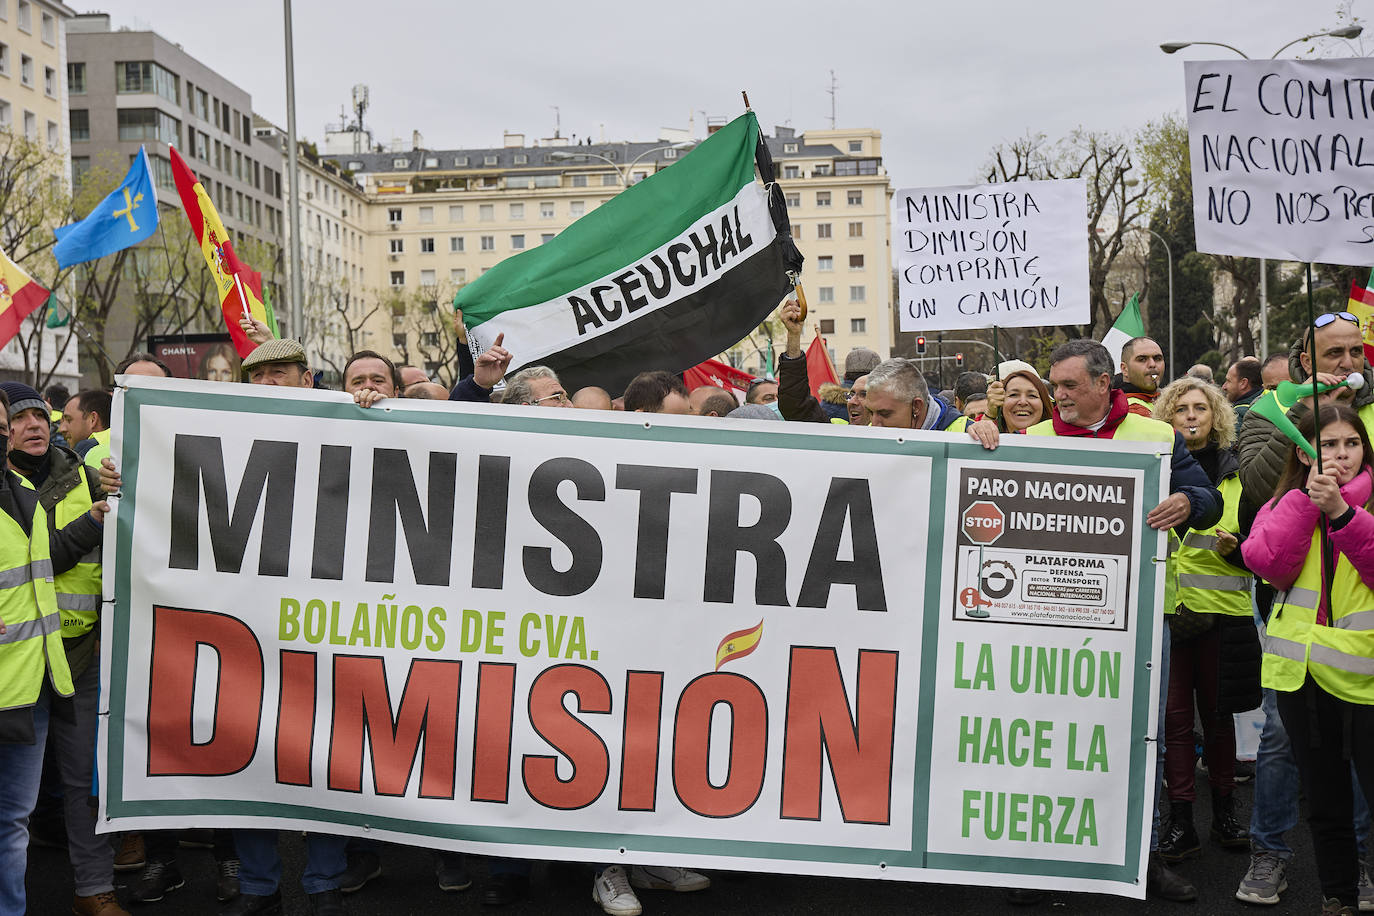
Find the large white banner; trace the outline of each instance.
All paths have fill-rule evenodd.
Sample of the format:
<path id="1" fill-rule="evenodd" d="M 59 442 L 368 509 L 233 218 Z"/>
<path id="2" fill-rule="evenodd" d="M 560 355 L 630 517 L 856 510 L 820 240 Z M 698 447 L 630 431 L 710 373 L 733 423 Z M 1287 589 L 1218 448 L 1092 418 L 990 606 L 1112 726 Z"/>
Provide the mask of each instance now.
<path id="1" fill-rule="evenodd" d="M 899 190 L 896 195 L 893 241 L 899 275 L 900 327 L 901 331 L 932 331 L 975 328 L 1043 326 L 1090 323 L 1085 183 L 1082 178 L 954 187 Z"/>
<path id="2" fill-rule="evenodd" d="M 958 435 L 394 400 L 366 411 L 336 393 L 127 378 L 117 396 L 115 441 L 125 485 L 107 529 L 102 699 L 110 719 L 101 741 L 102 829 L 239 826 L 309 829 L 500 855 L 1093 890 L 1143 897 L 1153 779 L 1160 539 L 1142 520 L 1166 489 L 1154 446 L 1017 439 L 990 453 Z"/>
<path id="3" fill-rule="evenodd" d="M 1209 253 L 1337 264 L 1374 265 L 1374 99 L 1374 58 L 1334 60 L 1188 61 L 1184 65 L 1197 250 Z"/>

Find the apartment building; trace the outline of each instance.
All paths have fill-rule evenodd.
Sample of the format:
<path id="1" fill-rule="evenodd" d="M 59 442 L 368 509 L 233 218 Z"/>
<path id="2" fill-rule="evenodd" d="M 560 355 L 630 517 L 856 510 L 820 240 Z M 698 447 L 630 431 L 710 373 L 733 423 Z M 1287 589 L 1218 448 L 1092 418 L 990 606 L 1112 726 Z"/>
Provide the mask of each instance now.
<path id="1" fill-rule="evenodd" d="M 57 181 L 68 189 L 71 177 L 66 118 L 66 31 L 76 13 L 66 5 L 48 0 L 0 0 L 0 131 L 8 131 L 51 152 L 50 161 L 33 173 L 34 181 Z M 74 385 L 77 379 L 77 346 L 66 342 L 71 329 L 39 329 L 45 315 L 41 310 L 23 327 L 18 338 L 0 350 L 0 378 Z M 29 250 L 6 251 L 45 286 L 51 286 L 56 269 L 49 256 L 31 257 Z M 50 239 L 50 225 L 30 237 Z M 39 196 L 39 189 L 18 192 Z M 54 220 L 66 215 L 53 213 Z"/>
<path id="2" fill-rule="evenodd" d="M 242 258 L 262 273 L 274 301 L 280 301 L 284 213 L 281 148 L 268 138 L 258 137 L 253 127 L 251 95 L 190 55 L 179 45 L 152 31 L 112 30 L 108 14 L 79 14 L 70 25 L 67 41 L 72 167 L 75 178 L 96 164 L 118 171 L 125 169 L 141 145 L 146 146 L 162 206 L 179 207 L 167 147 L 173 144 L 196 173 L 217 209 Z M 107 347 L 115 357 L 141 342 L 131 341 L 131 324 L 116 317 L 107 327 Z"/>
<path id="3" fill-rule="evenodd" d="M 431 333 L 407 317 L 416 309 L 442 311 L 458 288 L 507 257 L 552 240 L 562 229 L 619 193 L 626 186 L 674 164 L 695 144 L 683 134 L 667 131 L 658 141 L 580 144 L 555 136 L 526 145 L 524 134 L 506 133 L 501 147 L 449 150 L 413 149 L 393 152 L 331 153 L 324 157 L 359 180 L 368 202 L 365 235 L 373 241 L 363 269 L 387 307 L 368 324 L 374 342 L 390 339 L 395 352 L 427 351 L 422 336 Z M 800 135 L 780 127 L 768 140 L 788 202 L 797 242 L 808 259 L 803 276 L 812 311 L 807 324 L 817 323 L 840 360 L 851 346 L 869 346 L 886 356 L 893 344 L 888 211 L 892 189 L 881 159 L 881 133 L 871 129 L 810 132 Z M 759 371 L 756 344 L 746 344 L 726 354 L 734 363 Z"/>

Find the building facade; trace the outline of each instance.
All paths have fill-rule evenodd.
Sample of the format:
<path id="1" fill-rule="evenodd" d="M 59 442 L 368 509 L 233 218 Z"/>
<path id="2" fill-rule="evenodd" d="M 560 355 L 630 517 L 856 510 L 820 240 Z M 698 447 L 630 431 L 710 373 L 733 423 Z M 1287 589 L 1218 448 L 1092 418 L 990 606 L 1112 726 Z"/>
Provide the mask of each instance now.
<path id="1" fill-rule="evenodd" d="M 121 176 L 142 145 L 147 150 L 162 208 L 180 208 L 167 147 L 174 145 L 197 175 L 217 209 L 241 259 L 260 272 L 274 302 L 281 298 L 283 220 L 282 155 L 279 146 L 254 131 L 250 94 L 188 54 L 181 46 L 152 31 L 112 30 L 107 14 L 82 14 L 72 22 L 67 43 L 69 69 L 72 166 L 77 182 L 87 170 L 99 166 Z M 113 359 L 132 349 L 143 349 L 142 333 L 159 330 L 132 319 L 131 307 L 115 309 L 106 325 L 106 348 Z M 159 233 L 138 246 L 143 257 L 161 256 L 155 249 L 180 240 L 164 240 Z"/>
<path id="2" fill-rule="evenodd" d="M 65 206 L 57 205 L 70 192 L 71 176 L 66 111 L 67 89 L 66 32 L 75 12 L 66 5 L 48 0 L 0 0 L 0 131 L 8 135 L 3 139 L 6 168 L 19 170 L 12 193 L 25 199 L 3 201 L 16 237 L 0 239 L 0 247 L 41 285 L 52 288 L 57 269 L 48 250 L 54 226 L 66 221 Z M 0 378 L 40 384 L 60 383 L 74 389 L 78 376 L 78 348 L 71 340 L 72 328 L 46 329 L 43 308 L 25 322 L 18 336 L 0 350 Z M 69 301 L 70 289 L 57 289 L 58 301 Z"/>

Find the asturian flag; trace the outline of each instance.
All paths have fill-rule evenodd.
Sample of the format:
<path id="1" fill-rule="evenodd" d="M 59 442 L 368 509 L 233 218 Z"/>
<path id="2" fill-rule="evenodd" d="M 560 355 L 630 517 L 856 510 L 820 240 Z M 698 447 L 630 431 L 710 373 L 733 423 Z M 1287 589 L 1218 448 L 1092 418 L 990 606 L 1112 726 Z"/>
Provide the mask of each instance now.
<path id="1" fill-rule="evenodd" d="M 146 150 L 141 146 L 124 181 L 113 192 L 96 205 L 86 217 L 78 222 L 53 229 L 57 240 L 52 252 L 60 268 L 100 258 L 136 244 L 152 235 L 159 223 L 156 191 L 152 179 Z"/>
<path id="2" fill-rule="evenodd" d="M 480 352 L 504 334 L 504 347 L 515 355 L 510 370 L 537 364 L 552 367 L 569 390 L 595 384 L 617 394 L 641 370 L 681 371 L 733 346 L 766 318 L 793 286 L 788 274 L 800 271 L 802 258 L 792 239 L 782 191 L 773 181 L 773 163 L 752 111 L 720 129 L 677 163 L 632 186 L 567 228 L 552 241 L 501 262 L 459 291 L 454 306 L 462 310 L 472 345 Z"/>

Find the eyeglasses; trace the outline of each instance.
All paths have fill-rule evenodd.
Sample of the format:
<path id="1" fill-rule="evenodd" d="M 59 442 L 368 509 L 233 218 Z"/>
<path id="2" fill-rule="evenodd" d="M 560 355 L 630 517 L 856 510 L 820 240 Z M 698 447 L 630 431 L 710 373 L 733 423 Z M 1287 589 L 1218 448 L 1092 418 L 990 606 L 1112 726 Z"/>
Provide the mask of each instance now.
<path id="1" fill-rule="evenodd" d="M 850 389 L 845 396 L 847 400 L 863 397 L 866 397 L 866 389 L 861 390 L 857 389 Z"/>
<path id="2" fill-rule="evenodd" d="M 1329 313 L 1317 316 L 1313 323 L 1313 327 L 1320 329 L 1332 323 L 1338 319 L 1344 320 L 1359 325 L 1360 321 L 1355 315 L 1346 311 L 1339 311 L 1341 312 Z"/>
<path id="3" fill-rule="evenodd" d="M 546 401 L 554 400 L 560 403 L 570 403 L 570 400 L 564 391 L 560 391 L 553 394 L 531 400 L 529 403 L 535 405 L 539 405 Z"/>

